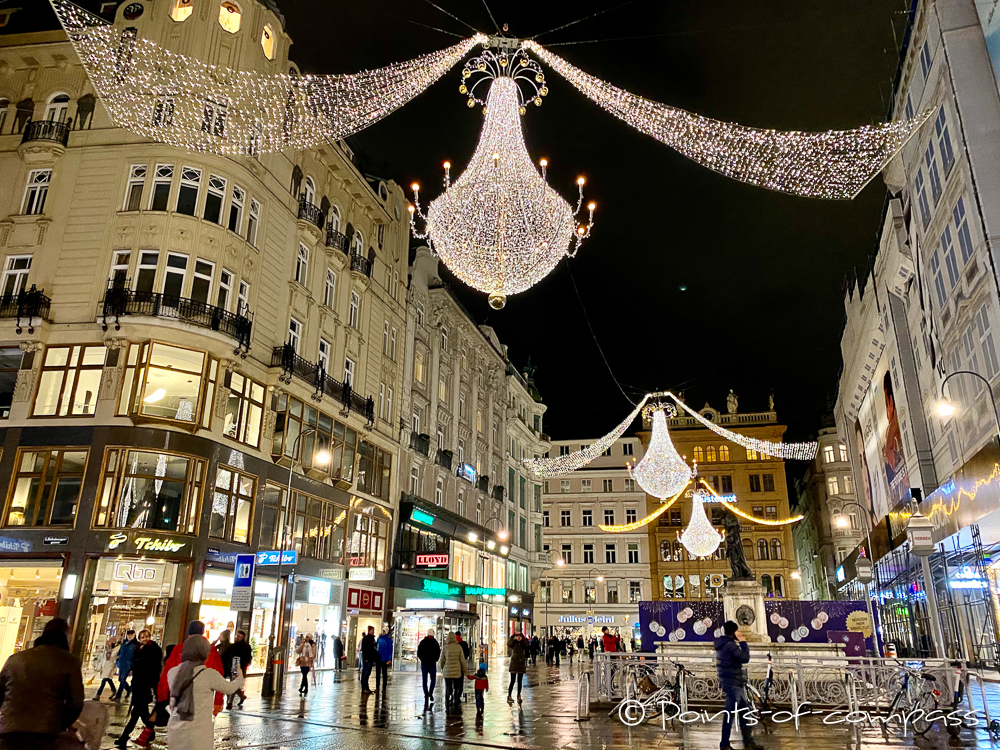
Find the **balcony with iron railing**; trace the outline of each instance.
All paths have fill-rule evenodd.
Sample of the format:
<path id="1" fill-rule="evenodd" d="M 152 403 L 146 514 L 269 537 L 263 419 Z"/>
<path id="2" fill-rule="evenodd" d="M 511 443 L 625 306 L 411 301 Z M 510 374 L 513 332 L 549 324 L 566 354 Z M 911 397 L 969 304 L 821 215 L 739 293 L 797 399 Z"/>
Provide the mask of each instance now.
<path id="1" fill-rule="evenodd" d="M 72 118 L 64 122 L 48 120 L 37 120 L 27 122 L 22 133 L 22 145 L 34 141 L 48 141 L 58 143 L 63 146 L 67 146 L 69 133 L 72 129 Z"/>
<path id="2" fill-rule="evenodd" d="M 494 500 L 501 502 L 504 500 L 505 492 L 506 491 L 503 485 L 494 485 L 492 492 L 492 496 Z"/>
<path id="3" fill-rule="evenodd" d="M 370 396 L 366 398 L 354 390 L 349 382 L 341 383 L 327 374 L 321 363 L 312 363 L 298 355 L 291 344 L 285 344 L 273 348 L 270 367 L 281 367 L 282 374 L 279 379 L 283 382 L 290 383 L 293 375 L 307 382 L 314 388 L 313 399 L 320 402 L 326 393 L 340 402 L 343 407 L 340 414 L 347 417 L 352 410 L 362 414 L 367 422 L 367 429 L 373 429 L 375 420 L 374 399 Z"/>
<path id="4" fill-rule="evenodd" d="M 411 432 L 410 441 L 410 448 L 415 451 L 425 456 L 429 456 L 430 442 L 430 436 L 426 434 L 419 434 L 415 432 Z"/>
<path id="5" fill-rule="evenodd" d="M 372 268 L 373 264 L 371 260 L 356 252 L 352 252 L 350 258 L 350 268 L 352 272 L 356 272 L 370 278 L 372 274 Z"/>
<path id="6" fill-rule="evenodd" d="M 346 253 L 348 252 L 348 244 L 347 237 L 342 233 L 333 229 L 331 225 L 328 225 L 326 233 L 326 246 L 329 248 L 336 249 Z"/>
<path id="7" fill-rule="evenodd" d="M 489 493 L 490 489 L 489 480 L 489 475 L 484 475 L 479 477 L 476 485 L 478 490 L 484 493 Z"/>
<path id="8" fill-rule="evenodd" d="M 311 224 L 322 230 L 324 224 L 325 218 L 321 209 L 313 204 L 307 201 L 304 197 L 300 197 L 298 212 L 298 218 Z"/>
<path id="9" fill-rule="evenodd" d="M 33 284 L 29 289 L 20 291 L 16 294 L 7 294 L 0 296 L 0 318 L 17 318 L 16 333 L 20 334 L 22 330 L 22 321 L 26 322 L 29 333 L 34 333 L 34 327 L 33 322 L 35 318 L 48 319 L 50 309 L 51 299 L 44 295 L 42 290 L 37 290 Z"/>
<path id="10" fill-rule="evenodd" d="M 449 471 L 452 468 L 453 458 L 453 452 L 446 449 L 438 449 L 436 456 L 436 463 Z"/>
<path id="11" fill-rule="evenodd" d="M 122 317 L 132 315 L 174 319 L 224 334 L 238 342 L 236 352 L 245 357 L 250 348 L 253 319 L 253 314 L 244 309 L 234 313 L 199 300 L 169 294 L 132 290 L 128 279 L 121 282 L 110 282 L 98 310 L 98 315 L 103 316 L 103 329 L 108 330 L 109 318 L 113 318 L 115 329 L 120 330 Z"/>

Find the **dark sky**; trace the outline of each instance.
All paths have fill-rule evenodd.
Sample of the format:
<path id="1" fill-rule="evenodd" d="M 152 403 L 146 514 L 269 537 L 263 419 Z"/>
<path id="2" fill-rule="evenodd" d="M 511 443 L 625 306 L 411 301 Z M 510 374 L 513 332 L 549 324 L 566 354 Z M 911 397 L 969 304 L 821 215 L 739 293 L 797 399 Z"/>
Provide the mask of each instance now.
<path id="1" fill-rule="evenodd" d="M 617 377 L 633 399 L 651 389 L 682 389 L 695 407 L 707 400 L 722 409 L 730 387 L 739 395 L 741 411 L 764 409 L 771 391 L 790 440 L 814 434 L 836 391 L 845 276 L 868 267 L 886 191 L 879 177 L 852 203 L 791 197 L 738 183 L 704 169 L 607 114 L 547 68 L 550 93 L 541 109 L 532 107 L 523 122 L 531 156 L 550 159 L 550 183 L 571 201 L 578 173 L 588 177 L 587 197 L 599 203 L 593 237 L 535 288 L 511 298 L 503 311 L 490 311 L 484 296 L 454 280 L 455 291 L 478 320 L 493 326 L 517 363 L 537 364 L 536 381 L 548 408 L 546 431 L 556 438 L 597 437 L 631 410 L 602 361 L 573 286 L 574 277 L 597 339 Z M 537 39 L 577 66 L 634 93 L 708 116 L 755 126 L 807 130 L 853 127 L 883 119 L 906 17 L 905 0 L 842 0 L 838 2 L 699 0 L 634 0 L 599 16 Z M 450 45 L 458 39 L 405 21 L 409 19 L 466 36 L 473 32 L 423 0 L 280 0 L 294 43 L 292 56 L 306 72 L 337 73 L 380 66 Z M 456 177 L 472 153 L 482 119 L 458 92 L 460 65 L 419 98 L 357 137 L 375 171 L 408 186 L 414 179 L 424 185 L 424 201 L 437 197 L 442 161 L 451 159 Z M 566 2 L 489 2 L 498 23 L 509 23 L 512 35 L 529 36 L 619 4 L 620 0 Z M 481 31 L 494 30 L 482 0 L 434 0 Z M 553 43 L 595 39 L 599 42 L 561 46 Z"/>

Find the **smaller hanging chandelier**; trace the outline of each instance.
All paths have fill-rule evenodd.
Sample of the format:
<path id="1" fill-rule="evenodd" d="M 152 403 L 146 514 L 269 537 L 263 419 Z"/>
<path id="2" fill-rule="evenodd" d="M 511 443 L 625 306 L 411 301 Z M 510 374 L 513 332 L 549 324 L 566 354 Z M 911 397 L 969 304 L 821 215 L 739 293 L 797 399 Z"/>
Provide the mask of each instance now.
<path id="1" fill-rule="evenodd" d="M 630 469 L 630 474 L 647 494 L 663 499 L 671 497 L 681 491 L 692 477 L 691 469 L 677 452 L 670 439 L 666 421 L 667 415 L 674 417 L 678 413 L 672 404 L 661 402 L 654 402 L 646 405 L 643 410 L 643 418 L 652 420 L 652 434 L 649 445 L 639 463 Z"/>
<path id="2" fill-rule="evenodd" d="M 715 530 L 709 520 L 705 511 L 704 502 L 713 496 L 700 487 L 687 491 L 686 496 L 691 498 L 692 502 L 691 514 L 688 526 L 678 536 L 679 541 L 692 556 L 702 558 L 709 557 L 714 554 L 724 539 L 723 535 Z"/>

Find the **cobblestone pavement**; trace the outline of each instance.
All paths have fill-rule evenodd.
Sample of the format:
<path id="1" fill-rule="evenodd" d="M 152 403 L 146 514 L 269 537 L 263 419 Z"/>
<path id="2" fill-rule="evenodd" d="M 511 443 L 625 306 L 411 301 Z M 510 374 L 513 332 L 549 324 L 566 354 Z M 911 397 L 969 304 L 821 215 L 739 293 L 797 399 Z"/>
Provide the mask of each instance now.
<path id="1" fill-rule="evenodd" d="M 521 704 L 506 702 L 507 673 L 499 660 L 490 669 L 491 680 L 484 715 L 477 718 L 471 681 L 460 713 L 447 715 L 443 706 L 443 680 L 438 679 L 436 702 L 425 708 L 419 673 L 393 673 L 386 694 L 362 696 L 356 670 L 320 671 L 307 699 L 298 699 L 299 674 L 288 678 L 283 696 L 278 702 L 259 698 L 260 677 L 248 681 L 248 698 L 243 708 L 222 712 L 216 721 L 216 748 L 258 750 L 316 750 L 320 748 L 349 748 L 353 750 L 419 750 L 444 747 L 494 747 L 531 749 L 612 750 L 619 748 L 675 748 L 711 750 L 718 748 L 720 723 L 669 726 L 664 732 L 658 719 L 631 729 L 609 714 L 612 706 L 594 707 L 591 721 L 576 722 L 578 679 L 587 664 L 529 667 Z M 925 737 L 902 736 L 870 727 L 829 726 L 817 717 L 807 717 L 797 730 L 792 722 L 756 728 L 755 736 L 766 749 L 813 750 L 895 747 L 934 748 L 999 747 L 984 730 L 964 730 L 956 740 L 934 727 Z M 124 702 L 113 713 L 111 735 L 103 747 L 111 748 L 127 716 Z M 994 716 L 1000 716 L 1000 686 L 990 684 L 989 699 Z M 154 748 L 166 747 L 166 732 L 158 734 Z M 978 688 L 974 688 L 975 706 L 980 707 Z M 739 747 L 738 732 L 734 732 L 734 741 Z"/>

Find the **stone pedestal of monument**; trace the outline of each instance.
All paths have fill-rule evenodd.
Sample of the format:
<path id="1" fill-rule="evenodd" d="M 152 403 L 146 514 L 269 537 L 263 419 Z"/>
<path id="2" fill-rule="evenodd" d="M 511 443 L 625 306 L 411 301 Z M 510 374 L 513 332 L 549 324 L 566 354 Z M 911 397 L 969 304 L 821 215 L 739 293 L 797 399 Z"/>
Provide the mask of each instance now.
<path id="1" fill-rule="evenodd" d="M 735 580 L 729 579 L 722 590 L 725 619 L 734 621 L 740 625 L 740 630 L 748 643 L 770 643 L 770 638 L 767 633 L 766 616 L 764 604 L 764 587 L 755 580 Z"/>

